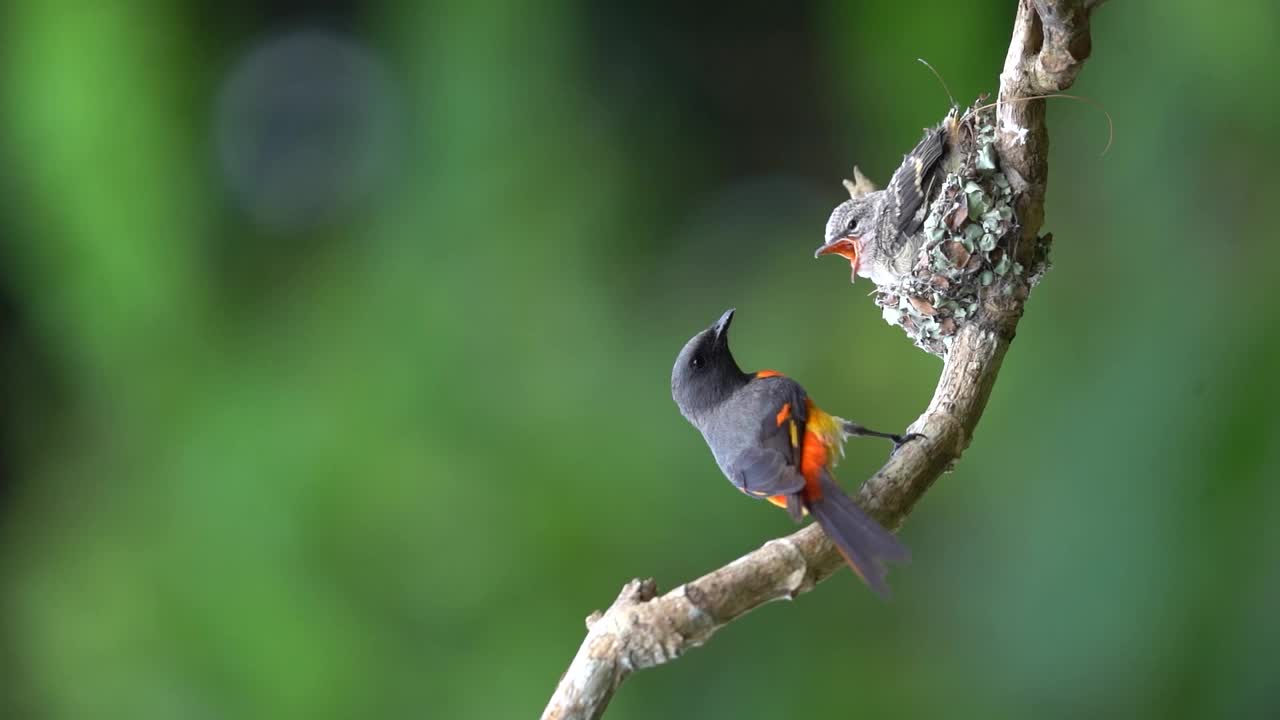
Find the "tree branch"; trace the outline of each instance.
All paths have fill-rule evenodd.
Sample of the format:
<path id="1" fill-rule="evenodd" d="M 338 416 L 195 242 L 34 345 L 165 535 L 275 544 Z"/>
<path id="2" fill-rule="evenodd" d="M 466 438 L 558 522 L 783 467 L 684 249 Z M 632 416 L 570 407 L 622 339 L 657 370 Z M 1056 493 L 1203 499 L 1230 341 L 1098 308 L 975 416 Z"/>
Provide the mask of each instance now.
<path id="1" fill-rule="evenodd" d="M 600 718 L 618 685 L 632 672 L 668 662 L 709 639 L 716 630 L 768 601 L 793 598 L 810 589 L 844 565 L 841 557 L 817 525 L 811 525 L 658 597 L 654 580 L 629 581 L 608 611 L 587 617 L 588 634 L 542 715 L 543 720 L 582 720 Z M 887 527 L 896 529 L 935 480 L 955 463 L 967 447 L 979 421 L 1020 318 L 1029 289 L 1025 282 L 1012 294 L 986 297 L 977 318 L 959 329 L 929 407 L 907 430 L 926 436 L 903 446 L 857 493 L 857 502 Z M 1065 90 L 1070 87 L 1090 51 L 1089 14 L 1101 0 L 1020 0 L 1000 85 L 997 146 L 1002 168 L 1014 189 L 1021 234 L 1016 245 L 1027 268 L 1043 219 L 1048 143 L 1043 100 L 1008 101 Z"/>

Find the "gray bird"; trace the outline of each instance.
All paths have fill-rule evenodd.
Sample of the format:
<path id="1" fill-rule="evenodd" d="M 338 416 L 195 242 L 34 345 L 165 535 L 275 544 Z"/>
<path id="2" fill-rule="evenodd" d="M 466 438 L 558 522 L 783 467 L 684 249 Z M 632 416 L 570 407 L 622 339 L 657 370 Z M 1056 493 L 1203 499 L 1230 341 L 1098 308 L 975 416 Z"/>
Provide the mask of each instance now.
<path id="1" fill-rule="evenodd" d="M 837 206 L 828 219 L 824 235 L 824 244 L 816 250 L 815 256 L 838 255 L 850 260 L 852 268 L 851 283 L 858 276 L 870 278 L 878 285 L 892 285 L 912 270 L 923 241 L 921 231 L 930 203 L 937 194 L 947 173 L 955 170 L 960 154 L 952 151 L 958 146 L 960 124 L 957 110 L 953 109 L 937 127 L 927 130 L 923 138 L 911 152 L 907 154 L 885 188 L 854 197 Z"/>
<path id="2" fill-rule="evenodd" d="M 866 515 L 832 478 L 831 471 L 849 435 L 875 436 L 890 439 L 897 446 L 913 437 L 873 431 L 824 412 L 815 405 L 797 382 L 769 369 L 747 374 L 739 368 L 728 346 L 728 331 L 735 312 L 730 308 L 715 324 L 691 338 L 679 353 L 672 372 L 672 396 L 683 416 L 701 432 L 722 472 L 741 492 L 785 508 L 798 523 L 806 512 L 812 514 L 856 574 L 883 598 L 889 594 L 884 561 L 909 561 L 910 551 L 873 519 Z"/>

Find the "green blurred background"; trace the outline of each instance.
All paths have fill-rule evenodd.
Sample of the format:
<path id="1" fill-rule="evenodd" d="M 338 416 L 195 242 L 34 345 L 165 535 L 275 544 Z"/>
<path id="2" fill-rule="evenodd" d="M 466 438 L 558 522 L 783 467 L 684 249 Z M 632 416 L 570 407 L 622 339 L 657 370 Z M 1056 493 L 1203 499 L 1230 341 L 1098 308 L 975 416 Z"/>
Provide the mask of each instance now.
<path id="1" fill-rule="evenodd" d="M 962 102 L 996 87 L 1014 2 L 592 3 L 5 2 L 0 12 L 0 362 L 3 366 L 3 481 L 0 485 L 0 718 L 513 718 L 537 715 L 582 638 L 584 616 L 639 574 L 670 588 L 792 529 L 786 515 L 733 494 L 669 398 L 669 365 L 687 337 L 736 305 L 735 346 L 744 367 L 777 367 L 798 378 L 830 409 L 876 428 L 902 428 L 924 408 L 941 365 L 887 325 L 843 264 L 811 257 L 853 162 L 881 181 L 948 102 L 917 56 L 937 66 Z M 1102 102 L 1116 119 L 1116 145 L 1102 158 L 1107 124 L 1094 108 L 1062 100 L 1049 108 L 1053 146 L 1046 229 L 1056 235 L 1055 268 L 1033 298 L 979 431 L 962 463 L 927 495 L 902 532 L 917 559 L 891 576 L 897 597 L 883 605 L 846 572 L 796 602 L 763 607 L 673 665 L 636 675 L 619 691 L 609 718 L 939 717 L 1276 717 L 1280 710 L 1280 484 L 1280 342 L 1272 275 L 1280 259 L 1270 204 L 1277 195 L 1279 7 L 1264 1 L 1215 4 L 1111 2 L 1095 16 L 1095 52 L 1074 90 Z M 880 463 L 885 446 L 855 442 L 840 476 L 852 488 Z"/>

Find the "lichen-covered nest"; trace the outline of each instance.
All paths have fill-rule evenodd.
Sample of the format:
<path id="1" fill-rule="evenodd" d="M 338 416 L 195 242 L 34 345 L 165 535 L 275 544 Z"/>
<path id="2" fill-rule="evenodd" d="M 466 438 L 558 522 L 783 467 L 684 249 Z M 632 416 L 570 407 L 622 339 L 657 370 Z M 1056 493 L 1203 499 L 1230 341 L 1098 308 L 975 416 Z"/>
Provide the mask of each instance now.
<path id="1" fill-rule="evenodd" d="M 974 108 L 961 117 L 961 133 L 969 140 L 953 150 L 961 154 L 931 203 L 923 227 L 923 241 L 911 272 L 893 285 L 880 285 L 874 297 L 888 323 L 901 326 L 918 347 L 944 358 L 958 330 L 978 314 L 981 299 L 989 293 L 1011 294 L 1019 284 L 1034 285 L 1048 268 L 1048 241 L 1043 241 L 1035 248 L 1033 267 L 1027 268 L 1013 259 L 1011 245 L 1019 235 L 1011 184 L 999 167 L 991 112 Z"/>

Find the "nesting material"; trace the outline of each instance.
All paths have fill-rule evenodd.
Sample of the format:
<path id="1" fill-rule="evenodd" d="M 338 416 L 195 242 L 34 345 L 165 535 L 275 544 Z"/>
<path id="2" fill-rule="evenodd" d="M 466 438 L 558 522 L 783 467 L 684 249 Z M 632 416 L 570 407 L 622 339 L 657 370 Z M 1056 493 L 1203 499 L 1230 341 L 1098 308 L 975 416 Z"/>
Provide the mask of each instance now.
<path id="1" fill-rule="evenodd" d="M 1029 270 L 1011 258 L 1010 245 L 1019 235 L 1010 182 L 999 168 L 995 145 L 995 129 L 990 111 L 969 110 L 961 120 L 963 136 L 970 140 L 954 150 L 960 154 L 930 206 L 922 228 L 923 237 L 913 270 L 892 285 L 880 285 L 874 296 L 886 322 L 901 326 L 918 347 L 944 358 L 958 330 L 977 315 L 981 299 L 991 293 L 1012 294 L 1018 286 L 1028 287 L 1037 283 L 1048 267 L 1048 236 L 1037 244 L 1034 267 Z"/>

